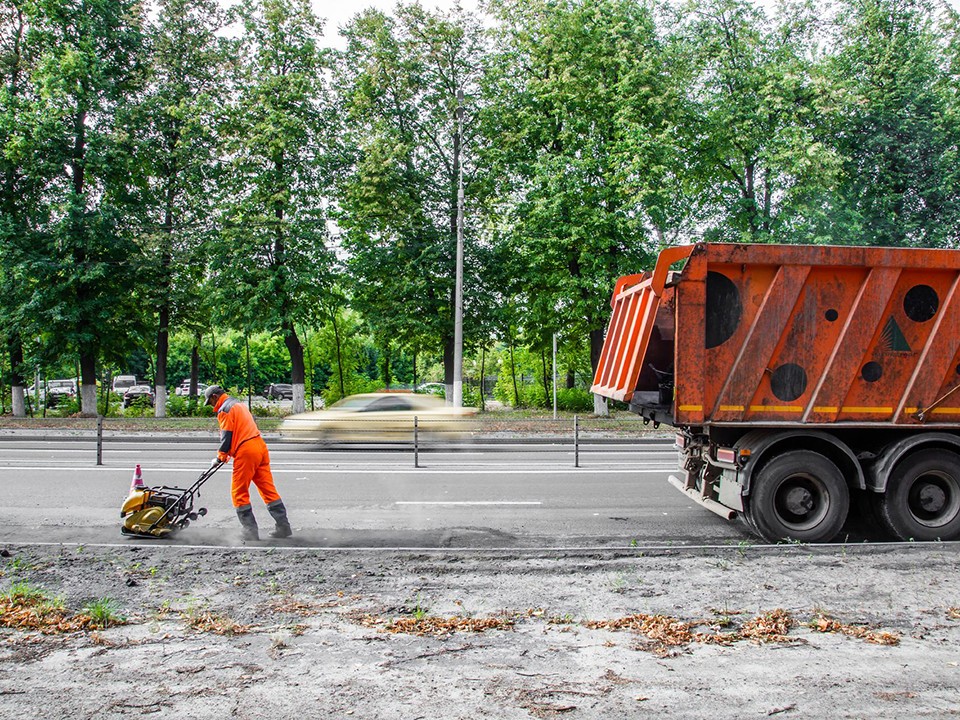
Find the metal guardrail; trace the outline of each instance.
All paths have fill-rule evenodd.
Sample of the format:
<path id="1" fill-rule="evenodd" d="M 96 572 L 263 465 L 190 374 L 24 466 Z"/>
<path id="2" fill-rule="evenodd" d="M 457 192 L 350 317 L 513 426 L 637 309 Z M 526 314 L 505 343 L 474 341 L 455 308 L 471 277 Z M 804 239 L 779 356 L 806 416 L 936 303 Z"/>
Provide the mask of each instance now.
<path id="1" fill-rule="evenodd" d="M 475 416 L 466 418 L 438 418 L 415 415 L 404 420 L 391 421 L 357 418 L 338 419 L 335 426 L 297 425 L 297 419 L 257 418 L 267 442 L 295 442 L 338 449 L 375 444 L 380 448 L 411 452 L 414 468 L 421 468 L 421 453 L 449 449 L 469 444 L 546 444 L 571 448 L 574 468 L 581 467 L 581 450 L 584 442 L 606 442 L 631 443 L 655 439 L 668 443 L 669 437 L 650 438 L 641 419 L 634 416 L 612 419 L 575 415 L 557 419 L 545 418 L 502 418 L 478 420 Z M 0 422 L 0 440 L 57 438 L 62 440 L 95 441 L 96 465 L 102 467 L 105 446 L 113 442 L 134 442 L 140 439 L 169 439 L 181 442 L 216 442 L 217 427 L 214 418 L 114 418 L 101 416 L 96 418 L 31 419 Z"/>

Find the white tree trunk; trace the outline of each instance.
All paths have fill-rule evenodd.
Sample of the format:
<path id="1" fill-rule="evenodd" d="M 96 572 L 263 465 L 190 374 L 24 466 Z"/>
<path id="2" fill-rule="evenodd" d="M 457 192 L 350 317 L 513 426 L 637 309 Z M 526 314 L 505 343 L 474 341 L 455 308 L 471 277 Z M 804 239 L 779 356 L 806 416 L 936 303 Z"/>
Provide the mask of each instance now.
<path id="1" fill-rule="evenodd" d="M 292 384 L 293 391 L 292 412 L 295 413 L 303 413 L 305 410 L 305 384 Z"/>
<path id="2" fill-rule="evenodd" d="M 165 385 L 158 385 L 155 389 L 155 417 L 160 418 L 166 418 L 167 390 Z"/>
<path id="3" fill-rule="evenodd" d="M 12 386 L 12 411 L 14 417 L 25 417 L 26 413 L 25 400 L 25 390 L 23 386 Z"/>
<path id="4" fill-rule="evenodd" d="M 608 404 L 606 398 L 598 394 L 594 394 L 594 415 L 600 417 L 609 417 L 609 412 Z"/>
<path id="5" fill-rule="evenodd" d="M 97 388 L 95 384 L 81 384 L 81 414 L 88 417 L 95 417 L 97 414 Z"/>

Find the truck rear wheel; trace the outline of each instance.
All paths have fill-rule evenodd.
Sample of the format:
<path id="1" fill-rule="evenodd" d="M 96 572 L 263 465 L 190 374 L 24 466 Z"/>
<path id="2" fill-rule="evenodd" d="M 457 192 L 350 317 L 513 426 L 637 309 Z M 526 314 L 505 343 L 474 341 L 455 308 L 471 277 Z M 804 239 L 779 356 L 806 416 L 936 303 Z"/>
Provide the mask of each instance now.
<path id="1" fill-rule="evenodd" d="M 879 500 L 879 512 L 882 520 L 895 535 L 902 540 L 953 540 L 960 537 L 960 456 L 953 452 L 941 449 L 924 449 L 910 455 L 896 466 L 890 476 L 885 493 Z"/>
<path id="2" fill-rule="evenodd" d="M 834 538 L 845 522 L 849 508 L 849 491 L 840 469 L 824 455 L 808 450 L 795 450 L 777 456 L 764 466 L 754 479 L 747 508 L 750 523 L 764 539 L 769 541 L 792 540 L 807 542 L 825 542 Z"/>

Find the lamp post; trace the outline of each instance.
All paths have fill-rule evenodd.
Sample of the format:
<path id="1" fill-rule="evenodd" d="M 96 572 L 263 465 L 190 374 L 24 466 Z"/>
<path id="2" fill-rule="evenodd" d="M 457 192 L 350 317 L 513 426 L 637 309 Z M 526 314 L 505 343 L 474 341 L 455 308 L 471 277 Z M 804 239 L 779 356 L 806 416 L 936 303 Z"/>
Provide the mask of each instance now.
<path id="1" fill-rule="evenodd" d="M 461 156 L 462 152 L 463 104 L 463 91 L 458 89 L 456 114 L 457 124 L 457 135 L 455 141 L 455 160 L 458 171 L 457 213 L 456 230 L 456 268 L 454 350 L 453 405 L 456 409 L 462 406 L 463 329 L 462 325 L 463 299 L 463 230 L 464 208 L 463 172 Z"/>

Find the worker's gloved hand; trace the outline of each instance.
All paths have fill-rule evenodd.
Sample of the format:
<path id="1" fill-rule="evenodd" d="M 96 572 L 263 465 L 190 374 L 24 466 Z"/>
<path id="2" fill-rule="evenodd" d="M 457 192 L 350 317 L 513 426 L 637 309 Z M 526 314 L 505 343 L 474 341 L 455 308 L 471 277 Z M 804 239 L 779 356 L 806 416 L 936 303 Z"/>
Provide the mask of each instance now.
<path id="1" fill-rule="evenodd" d="M 226 453 L 222 452 L 218 452 L 217 457 L 217 461 L 222 463 L 226 463 L 228 461 L 229 457 Z"/>

